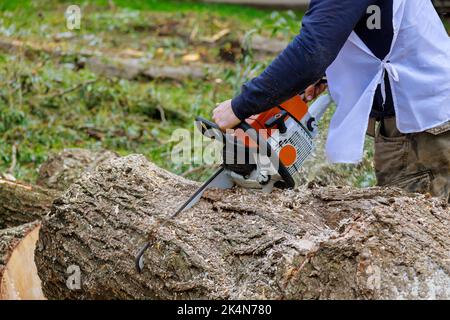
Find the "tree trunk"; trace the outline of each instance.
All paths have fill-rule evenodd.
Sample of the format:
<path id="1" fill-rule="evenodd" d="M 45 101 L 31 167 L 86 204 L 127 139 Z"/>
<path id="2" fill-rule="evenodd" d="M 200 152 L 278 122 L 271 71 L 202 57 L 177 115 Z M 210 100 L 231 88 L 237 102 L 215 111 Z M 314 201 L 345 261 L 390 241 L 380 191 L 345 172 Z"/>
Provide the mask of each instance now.
<path id="1" fill-rule="evenodd" d="M 0 179 L 0 230 L 0 269 L 0 299 L 40 299 L 44 298 L 34 259 L 35 244 L 38 238 L 40 225 L 37 221 L 42 219 L 50 210 L 53 200 L 56 198 L 86 171 L 94 170 L 96 166 L 109 159 L 118 156 L 111 152 L 95 152 L 79 149 L 67 149 L 60 153 L 50 156 L 49 160 L 41 166 L 38 182 L 45 187 L 31 185 L 8 180 Z"/>
<path id="2" fill-rule="evenodd" d="M 19 182 L 12 181 L 0 178 L 0 229 L 12 227 L 38 220 L 50 212 L 52 202 L 56 198 L 74 182 L 86 171 L 94 170 L 97 166 L 106 161 L 113 158 L 118 157 L 115 153 L 107 151 L 94 152 L 82 149 L 67 149 L 57 154 L 51 155 L 47 161 L 41 165 L 37 182 L 38 186 Z"/>
<path id="3" fill-rule="evenodd" d="M 0 230 L 0 300 L 19 299 L 44 299 L 41 288 L 41 284 L 34 261 L 34 253 L 39 231 L 39 223 L 33 222 L 16 227 Z"/>
<path id="4" fill-rule="evenodd" d="M 0 229 L 16 226 L 37 220 L 39 220 L 46 214 L 50 212 L 51 204 L 53 200 L 61 193 L 37 186 L 32 186 L 27 184 L 0 179 Z"/>
<path id="5" fill-rule="evenodd" d="M 420 195 L 408 195 L 396 189 L 374 189 L 328 188 L 304 189 L 266 194 L 249 190 L 208 191 L 201 202 L 192 209 L 152 230 L 156 223 L 174 211 L 196 188 L 197 184 L 169 173 L 150 163 L 142 156 L 131 156 L 111 160 L 83 176 L 53 205 L 50 218 L 43 222 L 35 259 L 45 295 L 52 299 L 113 299 L 327 299 L 450 298 L 450 274 L 449 259 L 450 245 L 449 206 L 443 201 Z M 154 244 L 145 254 L 145 268 L 141 275 L 134 270 L 134 259 L 139 247 L 150 238 Z M 81 288 L 69 290 L 66 284 L 68 267 L 80 269 Z"/>
<path id="6" fill-rule="evenodd" d="M 51 155 L 46 162 L 40 166 L 37 184 L 44 187 L 57 190 L 64 191 L 86 171 L 94 169 L 103 162 L 119 156 L 115 153 L 105 150 L 96 152 L 84 149 L 72 148 L 74 149 L 66 149 L 56 154 Z"/>

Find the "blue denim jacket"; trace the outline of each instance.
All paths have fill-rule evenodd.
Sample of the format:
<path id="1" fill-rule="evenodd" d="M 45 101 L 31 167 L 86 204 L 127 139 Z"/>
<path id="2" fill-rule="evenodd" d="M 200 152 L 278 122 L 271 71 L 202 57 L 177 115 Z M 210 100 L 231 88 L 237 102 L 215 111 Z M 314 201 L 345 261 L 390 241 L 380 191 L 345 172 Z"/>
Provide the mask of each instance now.
<path id="1" fill-rule="evenodd" d="M 393 0 L 312 0 L 308 11 L 303 19 L 301 32 L 261 75 L 243 85 L 241 94 L 232 100 L 232 108 L 237 117 L 242 120 L 265 111 L 289 99 L 320 79 L 335 59 L 352 31 L 355 31 L 378 58 L 383 59 L 389 52 L 393 37 L 392 14 Z M 371 117 L 394 116 L 392 98 L 390 93 L 387 89 L 387 99 L 384 105 L 382 104 L 381 91 L 377 89 Z M 367 19 L 373 14 L 367 10 L 370 5 L 378 5 L 381 10 L 381 29 L 370 30 L 367 26 Z"/>

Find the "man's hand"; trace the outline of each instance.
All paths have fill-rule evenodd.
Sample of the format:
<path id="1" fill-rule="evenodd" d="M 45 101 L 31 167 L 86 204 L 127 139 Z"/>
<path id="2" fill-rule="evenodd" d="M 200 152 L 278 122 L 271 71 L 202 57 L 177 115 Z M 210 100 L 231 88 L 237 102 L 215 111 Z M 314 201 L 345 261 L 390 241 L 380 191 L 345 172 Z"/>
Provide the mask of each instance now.
<path id="1" fill-rule="evenodd" d="M 226 100 L 228 101 L 223 102 L 216 107 L 213 112 L 213 119 L 215 123 L 219 126 L 222 131 L 226 131 L 228 129 L 232 129 L 236 127 L 241 121 L 241 120 L 236 117 L 232 109 L 231 104 L 231 100 Z"/>
<path id="2" fill-rule="evenodd" d="M 316 85 L 312 85 L 307 88 L 304 95 L 306 102 L 309 102 L 313 100 L 325 91 L 327 87 L 327 85 L 323 83 Z"/>

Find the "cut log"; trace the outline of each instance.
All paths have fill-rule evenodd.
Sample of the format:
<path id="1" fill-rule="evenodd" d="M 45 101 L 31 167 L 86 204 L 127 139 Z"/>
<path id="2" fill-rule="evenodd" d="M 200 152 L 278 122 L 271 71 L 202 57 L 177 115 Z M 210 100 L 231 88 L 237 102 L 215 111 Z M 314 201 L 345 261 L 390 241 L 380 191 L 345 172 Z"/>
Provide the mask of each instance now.
<path id="1" fill-rule="evenodd" d="M 107 55 L 107 53 L 91 50 L 84 50 L 76 51 L 64 49 L 61 43 L 54 43 L 50 42 L 45 45 L 38 44 L 31 41 L 25 41 L 9 38 L 4 38 L 0 37 L 0 51 L 10 54 L 24 54 L 30 59 L 41 53 L 46 53 L 55 58 L 68 57 L 76 57 L 86 59 L 85 66 L 94 73 L 109 78 L 117 78 L 131 80 L 135 80 L 141 77 L 147 78 L 167 80 L 183 81 L 190 78 L 195 79 L 204 79 L 206 76 L 206 70 L 212 66 L 204 65 L 162 66 L 152 65 L 154 61 L 143 58 L 123 58 L 120 56 L 130 56 L 130 51 L 119 52 L 116 56 Z"/>
<path id="2" fill-rule="evenodd" d="M 129 80 L 134 80 L 140 77 L 145 77 L 153 79 L 161 79 L 181 81 L 191 78 L 196 79 L 203 79 L 206 75 L 202 66 L 145 66 L 149 65 L 149 61 L 138 59 L 107 58 L 103 57 L 92 57 L 87 60 L 86 65 L 93 72 L 100 75 L 111 78 L 121 78 Z"/>
<path id="3" fill-rule="evenodd" d="M 8 229 L 0 230 L 0 300 L 30 300 L 45 299 L 41 289 L 41 282 L 37 274 L 37 270 L 34 261 L 34 253 L 39 231 L 39 223 L 35 222 Z"/>
<path id="4" fill-rule="evenodd" d="M 16 226 L 34 221 L 39 220 L 50 211 L 52 201 L 59 195 L 59 192 L 41 187 L 29 185 L 23 183 L 0 179 L 0 229 Z"/>
<path id="5" fill-rule="evenodd" d="M 12 181 L 0 178 L 0 229 L 12 227 L 38 220 L 50 212 L 52 202 L 77 179 L 86 171 L 92 170 L 101 163 L 112 158 L 119 156 L 115 153 L 108 151 L 95 152 L 82 149 L 67 149 L 57 154 L 51 155 L 47 161 L 41 165 L 37 182 L 38 185 L 32 185 L 21 182 Z"/>
<path id="6" fill-rule="evenodd" d="M 204 79 L 206 75 L 205 72 L 205 67 L 200 65 L 194 66 L 184 65 L 186 66 L 176 66 L 178 67 L 170 66 L 152 66 L 148 68 L 142 72 L 143 75 L 152 79 L 168 79 L 180 81 L 191 78 L 192 79 Z"/>
<path id="7" fill-rule="evenodd" d="M 141 71 L 139 64 L 139 59 L 119 59 L 121 58 L 114 59 L 102 57 L 93 57 L 86 60 L 86 65 L 90 70 L 96 74 L 110 78 L 120 78 L 130 80 L 136 79 L 139 75 Z"/>
<path id="8" fill-rule="evenodd" d="M 269 53 L 274 54 L 278 54 L 281 52 L 288 46 L 289 42 L 287 41 L 276 39 L 267 38 L 257 35 L 256 35 L 252 37 L 250 44 L 251 49 L 257 51 Z"/>
<path id="9" fill-rule="evenodd" d="M 93 57 L 87 60 L 86 66 L 94 73 L 110 78 L 120 78 L 130 80 L 135 80 L 140 77 L 144 77 L 154 79 L 161 79 L 181 81 L 191 78 L 194 79 L 204 79 L 206 75 L 204 70 L 206 66 L 157 66 L 155 65 L 146 67 L 146 62 L 141 59 L 121 59 L 117 58 L 113 59 L 109 59 L 96 57 Z"/>
<path id="10" fill-rule="evenodd" d="M 119 157 L 116 153 L 104 150 L 98 152 L 82 149 L 75 148 L 73 149 L 66 149 L 59 153 L 50 155 L 47 161 L 42 164 L 39 169 L 39 174 L 37 180 L 37 184 L 43 187 L 63 191 L 65 190 L 86 171 L 95 169 L 100 164 L 112 158 Z"/>
<path id="11" fill-rule="evenodd" d="M 63 46 L 59 43 L 46 41 L 44 44 L 28 40 L 23 41 L 18 39 L 6 37 L 0 37 L 0 51 L 10 54 L 23 54 L 28 57 L 32 58 L 42 53 L 45 53 L 53 57 L 62 57 L 75 56 L 84 57 L 97 56 L 101 55 L 101 52 L 94 50 L 80 50 L 78 51 L 68 50 Z"/>
<path id="12" fill-rule="evenodd" d="M 36 254 L 36 263 L 46 297 L 53 299 L 286 299 L 446 299 L 450 298 L 450 211 L 447 203 L 422 195 L 406 194 L 397 189 L 373 189 L 329 188 L 304 189 L 267 194 L 237 188 L 225 191 L 208 191 L 200 203 L 173 220 L 162 223 L 164 217 L 173 212 L 197 188 L 197 184 L 169 173 L 148 162 L 143 156 L 130 156 L 111 160 L 82 176 L 53 206 L 50 218 L 43 222 Z M 135 270 L 134 257 L 141 245 L 150 239 L 154 243 L 145 254 L 145 266 L 142 275 Z M 79 290 L 67 289 L 67 271 L 70 266 L 79 267 L 81 286 Z"/>

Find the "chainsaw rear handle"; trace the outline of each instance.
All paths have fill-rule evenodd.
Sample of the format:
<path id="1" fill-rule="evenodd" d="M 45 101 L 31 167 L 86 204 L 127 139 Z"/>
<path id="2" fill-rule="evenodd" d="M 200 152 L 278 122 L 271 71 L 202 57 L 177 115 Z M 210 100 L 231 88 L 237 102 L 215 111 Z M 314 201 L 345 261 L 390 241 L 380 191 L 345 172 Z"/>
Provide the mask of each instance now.
<path id="1" fill-rule="evenodd" d="M 225 136 L 219 126 L 215 123 L 202 117 L 196 117 L 196 121 L 195 122 L 198 129 L 202 134 L 203 135 L 211 139 L 221 139 L 224 143 L 226 139 Z M 245 132 L 252 128 L 251 126 L 244 121 L 244 122 L 239 123 L 234 129 L 234 130 L 241 129 Z"/>

